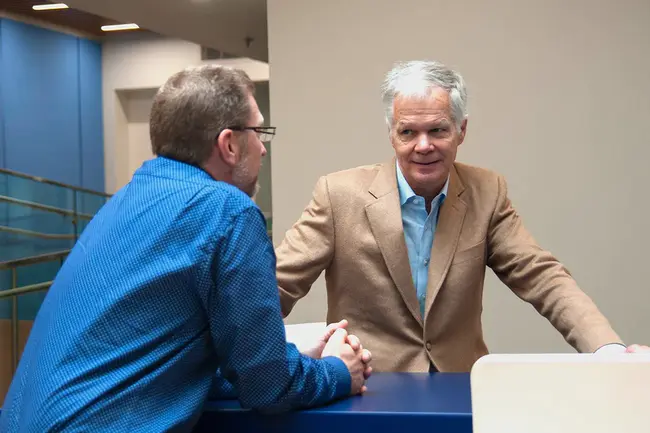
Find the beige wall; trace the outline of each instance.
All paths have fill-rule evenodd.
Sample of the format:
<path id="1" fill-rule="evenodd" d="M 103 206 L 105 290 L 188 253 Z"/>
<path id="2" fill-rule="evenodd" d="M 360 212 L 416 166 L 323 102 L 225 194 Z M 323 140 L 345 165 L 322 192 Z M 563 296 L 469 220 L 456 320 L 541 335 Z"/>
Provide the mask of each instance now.
<path id="1" fill-rule="evenodd" d="M 626 341 L 650 343 L 649 309 L 650 297 L 647 260 L 650 235 L 646 229 L 646 187 L 650 182 L 646 162 L 650 157 L 650 79 L 650 3 L 646 0 L 586 0 L 482 1 L 380 0 L 331 1 L 273 0 L 268 1 L 273 124 L 279 128 L 273 158 L 274 241 L 278 243 L 306 205 L 318 176 L 331 171 L 387 160 L 391 155 L 378 91 L 383 75 L 395 60 L 438 59 L 460 70 L 469 87 L 469 134 L 459 153 L 459 160 L 503 172 L 509 181 L 511 197 L 536 239 L 568 265 L 583 288 L 593 297 Z M 484 322 L 488 343 L 493 351 L 571 351 L 555 330 L 529 306 L 520 301 L 490 273 L 486 283 Z M 288 322 L 324 320 L 325 307 L 324 285 L 321 277 L 308 297 L 299 303 Z"/>

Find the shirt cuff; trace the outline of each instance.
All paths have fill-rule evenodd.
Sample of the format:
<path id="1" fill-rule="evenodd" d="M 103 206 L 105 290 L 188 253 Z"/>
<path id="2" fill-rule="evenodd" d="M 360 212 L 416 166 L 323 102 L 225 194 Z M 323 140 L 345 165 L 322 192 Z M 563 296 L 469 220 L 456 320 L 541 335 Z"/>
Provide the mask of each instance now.
<path id="1" fill-rule="evenodd" d="M 625 353 L 626 351 L 626 346 L 622 344 L 618 343 L 609 343 L 611 344 L 606 344 L 597 349 L 594 353 L 595 354 L 616 354 Z"/>
<path id="2" fill-rule="evenodd" d="M 339 358 L 329 356 L 331 357 L 325 357 L 321 359 L 326 365 L 328 369 L 334 376 L 336 382 L 335 399 L 346 397 L 350 395 L 352 383 L 351 380 L 351 376 L 347 367 L 343 361 Z"/>

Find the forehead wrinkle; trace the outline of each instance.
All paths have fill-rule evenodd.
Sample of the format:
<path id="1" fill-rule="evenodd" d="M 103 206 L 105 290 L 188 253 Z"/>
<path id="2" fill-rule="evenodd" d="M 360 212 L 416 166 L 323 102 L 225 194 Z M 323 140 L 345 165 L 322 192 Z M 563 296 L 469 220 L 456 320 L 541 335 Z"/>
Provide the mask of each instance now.
<path id="1" fill-rule="evenodd" d="M 427 119 L 414 119 L 404 116 L 406 118 L 399 119 L 396 125 L 398 127 L 402 127 L 409 126 L 407 127 L 422 126 L 428 127 L 439 126 L 448 126 L 451 122 L 449 118 L 444 114 L 440 116 L 436 115 L 427 116 Z"/>

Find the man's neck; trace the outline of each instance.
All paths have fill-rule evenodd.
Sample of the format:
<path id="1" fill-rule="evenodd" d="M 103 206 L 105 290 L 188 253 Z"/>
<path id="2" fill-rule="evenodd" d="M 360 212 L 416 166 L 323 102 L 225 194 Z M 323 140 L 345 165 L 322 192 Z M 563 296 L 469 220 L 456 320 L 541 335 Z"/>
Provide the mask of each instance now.
<path id="1" fill-rule="evenodd" d="M 424 198 L 427 211 L 428 212 L 430 211 L 431 203 L 442 191 L 446 182 L 446 178 L 445 181 L 440 185 L 432 189 L 427 189 L 427 191 L 418 190 L 414 189 L 414 193 L 419 196 Z"/>
<path id="2" fill-rule="evenodd" d="M 232 184 L 232 170 L 228 170 L 223 167 L 220 167 L 219 164 L 212 163 L 209 161 L 201 165 L 201 169 L 202 169 L 211 176 L 214 180 L 221 181 Z"/>

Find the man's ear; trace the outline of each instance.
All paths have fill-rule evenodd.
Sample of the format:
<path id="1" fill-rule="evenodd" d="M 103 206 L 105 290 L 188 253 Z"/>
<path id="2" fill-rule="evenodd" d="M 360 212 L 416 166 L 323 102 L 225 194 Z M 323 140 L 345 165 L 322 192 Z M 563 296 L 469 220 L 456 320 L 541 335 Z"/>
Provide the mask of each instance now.
<path id="1" fill-rule="evenodd" d="M 224 129 L 217 137 L 215 145 L 223 161 L 229 166 L 234 167 L 238 162 L 240 158 L 240 148 L 236 142 L 236 138 L 232 130 L 228 129 Z"/>
<path id="2" fill-rule="evenodd" d="M 468 119 L 466 117 L 461 124 L 459 137 L 459 141 L 458 145 L 462 144 L 465 138 L 467 130 Z"/>

